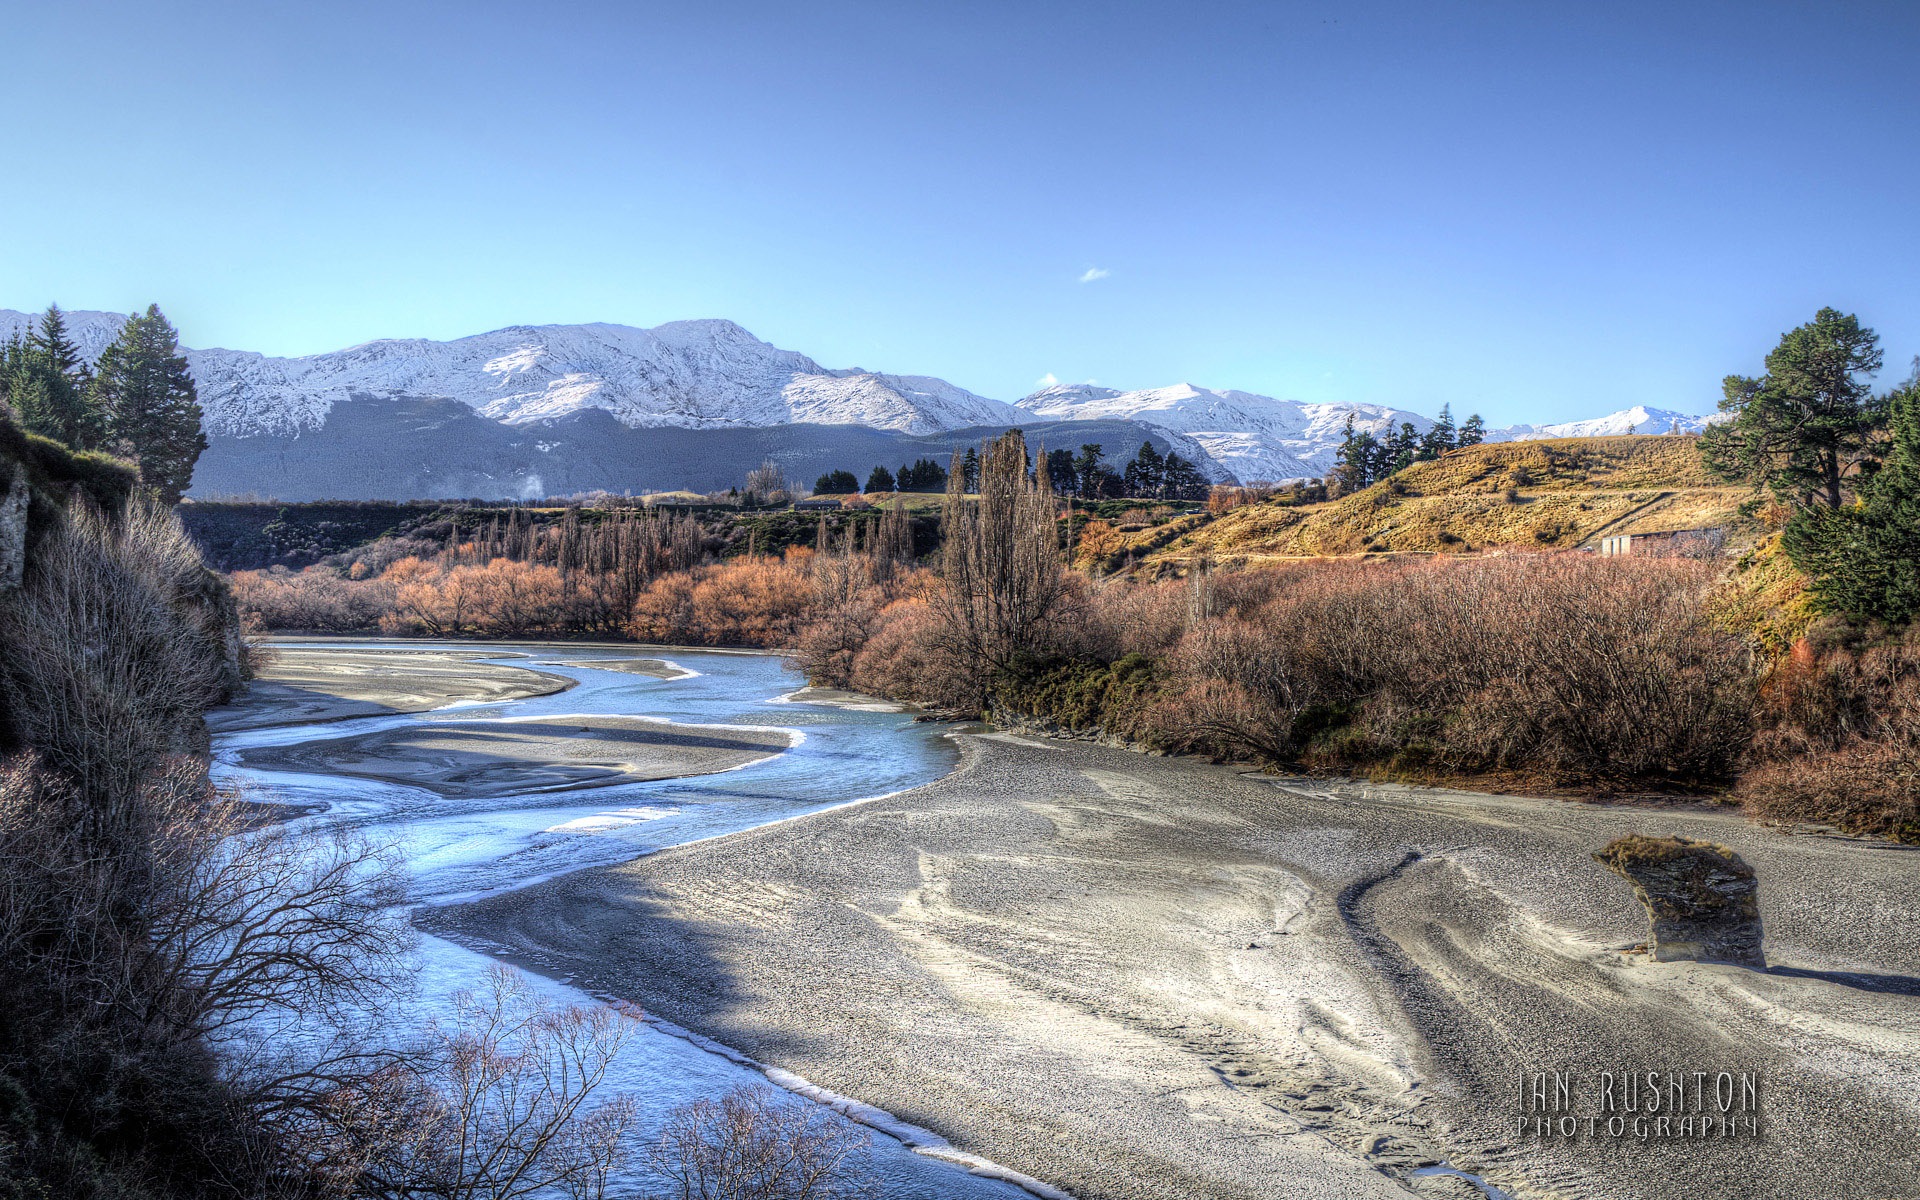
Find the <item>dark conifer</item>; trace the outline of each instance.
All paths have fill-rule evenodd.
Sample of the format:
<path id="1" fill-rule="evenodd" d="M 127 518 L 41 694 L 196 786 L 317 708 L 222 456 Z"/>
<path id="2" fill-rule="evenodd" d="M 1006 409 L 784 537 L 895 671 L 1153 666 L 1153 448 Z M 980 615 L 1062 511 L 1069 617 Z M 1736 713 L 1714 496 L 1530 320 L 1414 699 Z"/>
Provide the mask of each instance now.
<path id="1" fill-rule="evenodd" d="M 144 313 L 131 316 L 117 340 L 100 355 L 91 391 L 93 406 L 104 419 L 112 446 L 137 461 L 143 481 L 167 503 L 177 503 L 191 483 L 195 462 L 207 446 L 195 385 L 179 347 L 177 333 L 155 304 Z"/>

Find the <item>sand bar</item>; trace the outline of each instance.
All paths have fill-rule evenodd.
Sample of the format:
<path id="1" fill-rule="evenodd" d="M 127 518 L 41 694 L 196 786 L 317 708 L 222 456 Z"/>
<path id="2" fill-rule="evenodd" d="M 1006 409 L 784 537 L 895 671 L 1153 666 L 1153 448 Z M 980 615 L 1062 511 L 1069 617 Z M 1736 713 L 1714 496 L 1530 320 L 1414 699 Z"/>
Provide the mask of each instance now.
<path id="1" fill-rule="evenodd" d="M 505 651 L 341 647 L 337 648 L 271 647 L 265 668 L 234 703 L 209 713 L 208 724 L 215 733 L 385 714 L 426 711 L 457 702 L 494 703 L 555 693 L 574 686 L 573 680 L 555 674 L 480 660 L 506 656 Z"/>
<path id="2" fill-rule="evenodd" d="M 687 725 L 633 716 L 573 714 L 544 717 L 473 720 L 430 720 L 365 734 L 247 750 L 240 759 L 247 767 L 356 776 L 425 788 L 445 796 L 484 797 L 565 790 L 727 771 L 775 755 L 792 744 L 793 734 L 777 728 Z"/>
<path id="3" fill-rule="evenodd" d="M 607 670 L 667 680 L 692 677 L 695 673 L 662 659 L 641 657 L 626 658 L 604 658 L 543 661 L 537 665 Z"/>
<path id="4" fill-rule="evenodd" d="M 1460 1177 L 1416 1173 L 1439 1161 L 1482 1174 L 1518 1197 L 1890 1196 L 1912 1194 L 1920 1069 L 1920 953 L 1914 851 L 1832 838 L 1782 836 L 1718 811 L 1605 807 L 1388 787 L 1282 784 L 1191 761 L 992 735 L 966 738 L 962 768 L 938 783 L 421 916 L 430 927 L 499 946 L 528 967 L 557 972 L 948 1137 L 958 1145 L 1091 1200 L 1478 1195 Z M 1609 838 L 1635 829 L 1729 842 L 1758 869 L 1771 970 L 1649 961 L 1625 948 L 1645 938 L 1645 919 L 1625 885 L 1589 858 Z M 1754 1071 L 1762 1081 L 1767 1140 L 1553 1140 L 1515 1134 L 1524 1072 Z"/>

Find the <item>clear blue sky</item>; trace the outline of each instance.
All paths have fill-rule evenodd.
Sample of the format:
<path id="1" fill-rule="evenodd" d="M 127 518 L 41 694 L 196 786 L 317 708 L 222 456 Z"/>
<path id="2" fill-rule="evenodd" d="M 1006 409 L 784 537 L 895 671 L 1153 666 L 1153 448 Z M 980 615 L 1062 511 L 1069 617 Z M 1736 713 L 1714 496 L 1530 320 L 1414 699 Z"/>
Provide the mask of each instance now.
<path id="1" fill-rule="evenodd" d="M 1292 397 L 1480 410 L 1495 423 L 1588 416 L 1637 403 L 1706 412 L 1725 372 L 1754 370 L 1779 333 L 1828 303 L 1858 313 L 1884 335 L 1891 382 L 1920 347 L 1920 3 L 1341 3 L 1331 4 L 918 3 L 88 3 L 7 6 L 0 307 L 167 308 L 188 343 L 306 354 L 383 336 L 452 337 L 509 324 L 724 316 L 826 364 L 934 374 L 999 399 L 1024 395 L 1044 376 L 1135 388 L 1189 381 Z"/>

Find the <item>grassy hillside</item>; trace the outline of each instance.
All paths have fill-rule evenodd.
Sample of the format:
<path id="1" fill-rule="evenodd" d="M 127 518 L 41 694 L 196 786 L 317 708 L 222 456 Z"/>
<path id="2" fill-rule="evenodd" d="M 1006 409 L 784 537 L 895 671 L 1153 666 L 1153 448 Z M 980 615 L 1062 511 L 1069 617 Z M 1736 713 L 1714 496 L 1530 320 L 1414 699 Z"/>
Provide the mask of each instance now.
<path id="1" fill-rule="evenodd" d="M 1489 444 L 1452 452 L 1437 460 L 1413 465 L 1393 478 L 1346 497 L 1314 504 L 1294 504 L 1284 496 L 1226 513 L 1144 557 L 1149 567 L 1177 567 L 1204 555 L 1223 563 L 1375 553 L 1462 553 L 1498 547 L 1569 548 L 1590 544 L 1599 537 L 1739 523 L 1737 508 L 1748 492 L 1718 484 L 1700 466 L 1695 437 L 1624 436 Z"/>

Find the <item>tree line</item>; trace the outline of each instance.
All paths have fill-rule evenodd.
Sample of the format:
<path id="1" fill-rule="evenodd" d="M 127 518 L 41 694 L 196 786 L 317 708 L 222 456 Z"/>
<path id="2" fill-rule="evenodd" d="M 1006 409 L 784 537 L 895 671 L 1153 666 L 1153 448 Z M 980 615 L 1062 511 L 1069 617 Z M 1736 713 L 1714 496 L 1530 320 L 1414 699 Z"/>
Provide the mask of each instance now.
<path id="1" fill-rule="evenodd" d="M 1197 467 L 1176 452 L 1161 453 L 1150 441 L 1143 442 L 1133 459 L 1117 468 L 1108 463 L 1101 443 L 1085 443 L 1077 450 L 1040 451 L 1026 469 L 1035 481 L 1044 471 L 1048 488 L 1055 493 L 1088 500 L 1130 498 L 1199 501 L 1207 499 L 1212 484 Z M 880 465 L 872 469 L 862 490 L 854 473 L 840 468 L 820 475 L 812 489 L 818 494 L 910 492 L 938 492 L 947 490 L 950 472 L 933 459 L 923 458 L 895 473 Z M 959 478 L 963 493 L 976 494 L 981 487 L 982 461 L 977 449 L 970 447 L 955 457 L 951 473 Z"/>
<path id="2" fill-rule="evenodd" d="M 26 332 L 18 331 L 0 348 L 0 399 L 22 428 L 78 451 L 102 451 L 130 459 L 138 465 L 142 481 L 169 504 L 176 504 L 190 485 L 195 463 L 207 446 L 195 385 L 179 347 L 177 332 L 155 304 L 130 316 L 117 337 L 90 366 L 69 335 L 64 312 L 51 304 Z"/>
<path id="3" fill-rule="evenodd" d="M 1415 462 L 1433 460 L 1450 450 L 1478 445 L 1485 439 L 1484 421 L 1476 412 L 1456 427 L 1449 405 L 1443 405 L 1430 430 L 1421 435 L 1409 421 L 1378 436 L 1369 431 L 1358 430 L 1352 413 L 1345 420 L 1342 440 L 1336 454 L 1336 466 L 1330 478 L 1342 494 L 1350 494 L 1387 478 Z"/>

